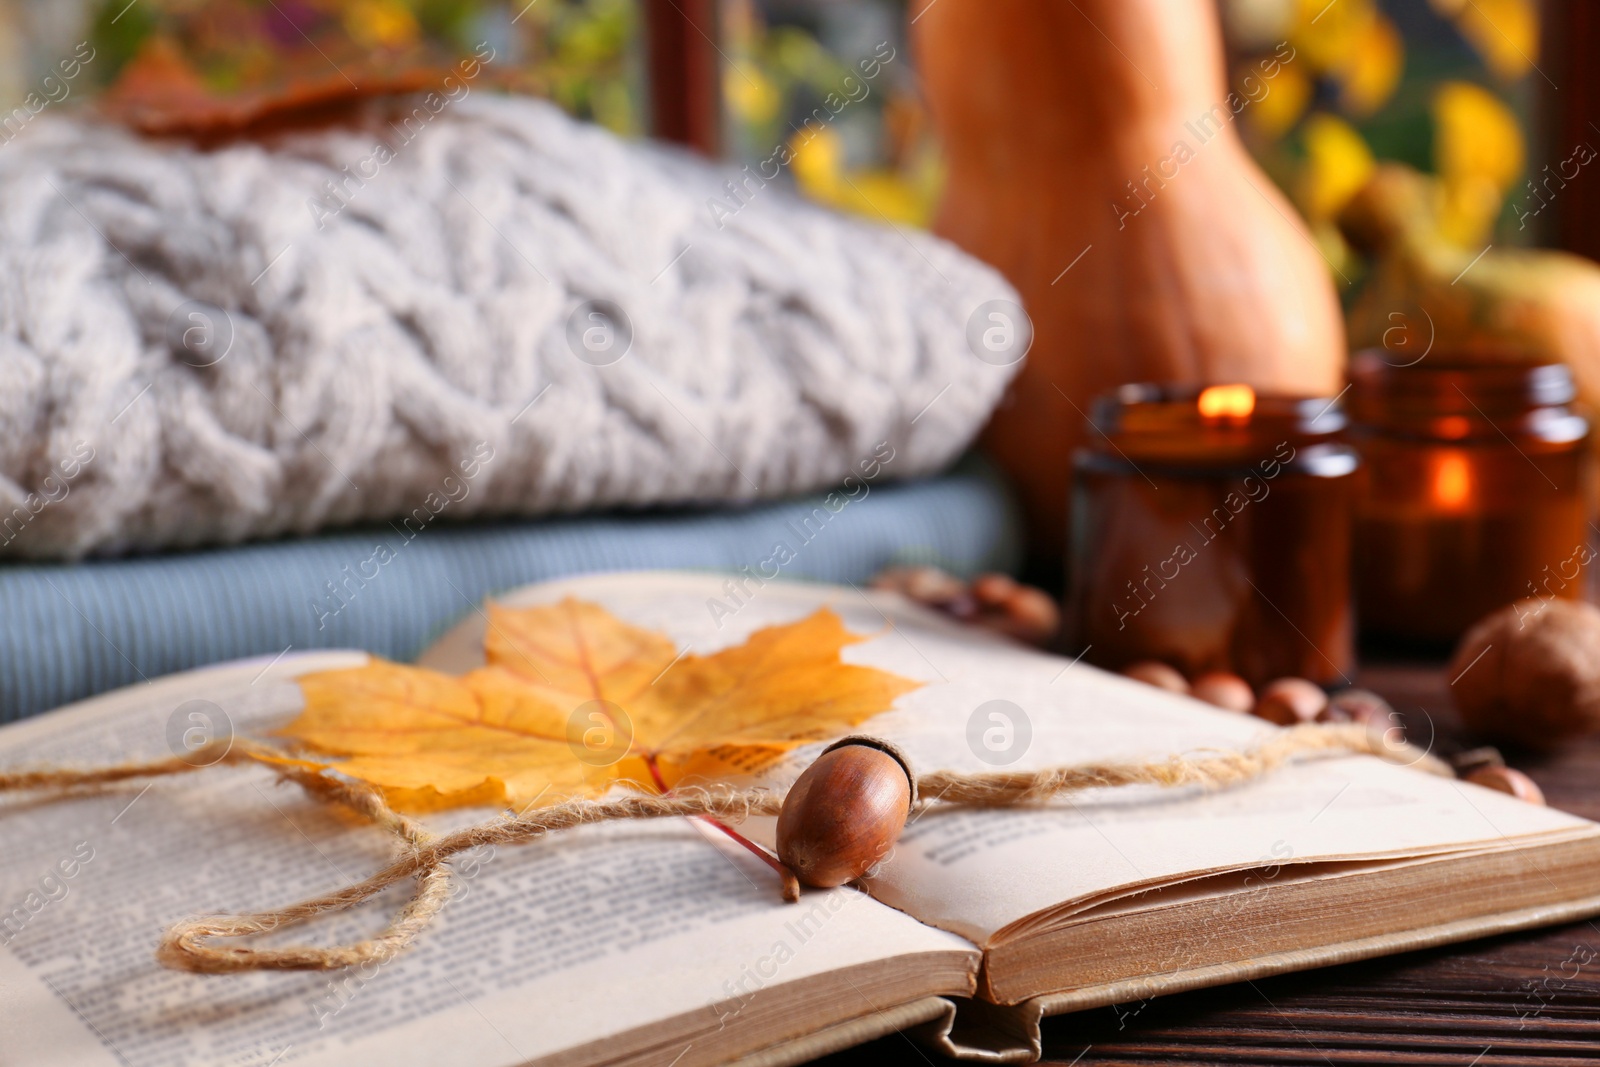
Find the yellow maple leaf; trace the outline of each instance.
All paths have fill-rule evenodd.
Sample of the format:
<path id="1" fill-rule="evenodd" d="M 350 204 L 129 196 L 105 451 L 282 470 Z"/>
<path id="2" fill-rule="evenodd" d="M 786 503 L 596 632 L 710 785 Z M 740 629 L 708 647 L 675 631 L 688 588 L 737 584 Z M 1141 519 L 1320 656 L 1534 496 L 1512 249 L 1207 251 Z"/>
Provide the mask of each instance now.
<path id="1" fill-rule="evenodd" d="M 878 669 L 842 663 L 840 650 L 867 638 L 847 631 L 837 614 L 826 608 L 794 623 L 760 629 L 743 644 L 706 656 L 680 652 L 665 634 L 623 622 L 596 604 L 568 598 L 555 604 L 515 610 L 491 605 L 485 639 L 486 666 L 460 676 L 376 660 L 357 668 L 316 673 L 300 679 L 306 707 L 282 732 L 318 752 L 345 758 L 332 767 L 382 788 L 393 804 L 409 810 L 487 803 L 521 806 L 601 793 L 620 780 L 654 792 L 758 769 L 799 744 L 835 735 L 881 711 L 919 683 Z"/>

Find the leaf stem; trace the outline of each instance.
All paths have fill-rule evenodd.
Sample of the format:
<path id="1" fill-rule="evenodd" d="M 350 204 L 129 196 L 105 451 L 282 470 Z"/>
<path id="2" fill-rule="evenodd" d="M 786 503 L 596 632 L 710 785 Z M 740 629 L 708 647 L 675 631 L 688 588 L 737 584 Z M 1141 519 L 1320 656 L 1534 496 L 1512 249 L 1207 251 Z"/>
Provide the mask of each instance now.
<path id="1" fill-rule="evenodd" d="M 721 831 L 760 859 L 777 873 L 782 881 L 782 897 L 788 903 L 798 902 L 800 895 L 800 885 L 796 876 L 775 856 L 770 853 L 763 847 L 747 838 L 732 827 L 711 816 L 697 816 L 704 822 Z"/>
<path id="2" fill-rule="evenodd" d="M 798 902 L 800 894 L 800 887 L 797 877 L 778 858 L 763 847 L 752 841 L 727 824 L 711 816 L 691 816 L 720 831 L 752 853 L 779 875 L 782 885 L 782 897 L 788 903 Z M 646 753 L 643 758 L 655 784 L 662 795 L 668 795 L 671 791 L 666 785 L 654 755 Z"/>
<path id="3" fill-rule="evenodd" d="M 654 783 L 661 795 L 668 795 L 670 792 L 659 769 L 655 755 L 651 753 L 643 753 L 642 757 L 650 773 Z"/>

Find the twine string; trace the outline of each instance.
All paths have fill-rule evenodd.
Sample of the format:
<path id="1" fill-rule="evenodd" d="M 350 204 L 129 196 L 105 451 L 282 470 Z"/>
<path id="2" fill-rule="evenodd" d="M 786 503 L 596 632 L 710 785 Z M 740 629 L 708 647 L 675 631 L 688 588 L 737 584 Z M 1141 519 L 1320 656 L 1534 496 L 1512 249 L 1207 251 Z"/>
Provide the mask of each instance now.
<path id="1" fill-rule="evenodd" d="M 70 791 L 140 778 L 176 775 L 219 764 L 265 763 L 321 801 L 342 804 L 393 836 L 396 851 L 387 865 L 361 881 L 281 908 L 253 914 L 191 917 L 166 930 L 155 955 L 168 968 L 208 974 L 261 970 L 328 970 L 386 961 L 405 951 L 446 905 L 451 896 L 451 857 L 482 846 L 521 845 L 558 831 L 607 821 L 705 816 L 736 823 L 751 816 L 779 814 L 783 798 L 770 790 L 711 785 L 680 787 L 668 795 L 634 794 L 597 800 L 574 799 L 437 835 L 394 810 L 376 787 L 285 760 L 277 750 L 238 739 L 216 743 L 179 758 L 85 769 L 45 768 L 0 771 L 0 792 L 45 790 Z M 1358 724 L 1306 724 L 1281 730 L 1254 748 L 1152 762 L 1091 764 L 1024 771 L 965 772 L 937 771 L 916 776 L 919 807 L 945 803 L 990 808 L 1037 804 L 1069 792 L 1140 785 L 1220 790 L 1258 778 L 1296 757 L 1363 753 L 1449 777 L 1449 766 L 1420 749 Z M 353 907 L 410 877 L 416 880 L 410 897 L 379 934 L 347 945 L 264 947 L 216 942 L 265 934 Z"/>

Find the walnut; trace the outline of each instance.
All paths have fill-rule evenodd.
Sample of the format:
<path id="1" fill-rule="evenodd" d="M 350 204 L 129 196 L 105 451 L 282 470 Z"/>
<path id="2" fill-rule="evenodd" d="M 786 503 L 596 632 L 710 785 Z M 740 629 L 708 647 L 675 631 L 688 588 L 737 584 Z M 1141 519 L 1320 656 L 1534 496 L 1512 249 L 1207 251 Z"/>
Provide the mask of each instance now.
<path id="1" fill-rule="evenodd" d="M 1569 739 L 1600 730 L 1600 609 L 1586 603 L 1562 600 L 1525 599 L 1495 612 L 1479 621 L 1463 638 L 1448 669 L 1455 703 L 1468 728 L 1484 736 L 1518 742 L 1532 748 L 1547 749 Z"/>

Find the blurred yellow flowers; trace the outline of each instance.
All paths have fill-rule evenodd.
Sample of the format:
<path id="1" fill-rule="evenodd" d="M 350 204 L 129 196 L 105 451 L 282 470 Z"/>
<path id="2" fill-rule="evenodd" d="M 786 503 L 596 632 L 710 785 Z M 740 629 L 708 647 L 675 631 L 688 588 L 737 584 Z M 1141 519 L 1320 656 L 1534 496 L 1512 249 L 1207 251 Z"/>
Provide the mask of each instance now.
<path id="1" fill-rule="evenodd" d="M 1534 0 L 1430 0 L 1430 6 L 1440 15 L 1451 20 L 1466 39 L 1483 58 L 1492 72 L 1503 81 L 1512 81 L 1526 73 L 1534 65 L 1531 56 L 1538 51 L 1539 25 Z"/>
<path id="2" fill-rule="evenodd" d="M 366 48 L 394 48 L 412 44 L 418 39 L 420 30 L 417 20 L 408 6 L 398 0 L 354 0 L 343 9 L 341 21 L 353 40 Z"/>
<path id="3" fill-rule="evenodd" d="M 1304 130 L 1306 166 L 1302 173 L 1296 198 L 1312 221 L 1330 220 L 1358 190 L 1365 185 L 1376 165 L 1373 154 L 1358 132 L 1345 120 L 1332 114 L 1318 113 L 1307 120 Z"/>
<path id="4" fill-rule="evenodd" d="M 1403 67 L 1403 46 L 1399 32 L 1390 20 L 1376 14 L 1366 25 L 1349 54 L 1335 72 L 1341 83 L 1340 103 L 1345 110 L 1357 116 L 1369 115 L 1377 111 L 1391 97 L 1399 83 Z"/>
<path id="5" fill-rule="evenodd" d="M 811 199 L 845 211 L 920 227 L 928 225 L 934 198 L 926 187 L 892 170 L 877 168 L 846 170 L 843 142 L 835 130 L 824 127 L 794 135 L 789 146 L 793 154 L 792 171 L 800 190 Z"/>
<path id="6" fill-rule="evenodd" d="M 1491 239 L 1507 197 L 1523 175 L 1527 151 L 1517 115 L 1493 89 L 1465 80 L 1448 80 L 1409 89 L 1396 114 L 1356 128 L 1394 99 L 1406 70 L 1405 40 L 1376 0 L 1226 0 L 1232 29 L 1245 34 L 1253 51 L 1270 49 L 1274 41 L 1289 41 L 1297 56 L 1273 80 L 1273 90 L 1250 116 L 1249 129 L 1268 164 L 1293 194 L 1329 260 L 1338 266 L 1352 256 L 1332 220 L 1375 171 L 1376 158 L 1362 131 L 1371 132 L 1386 154 L 1415 152 L 1412 121 L 1425 100 L 1431 129 L 1438 231 L 1447 240 L 1475 250 Z M 1427 0 L 1434 14 L 1450 23 L 1481 58 L 1486 83 L 1515 81 L 1530 72 L 1538 46 L 1539 22 L 1537 0 Z"/>
<path id="7" fill-rule="evenodd" d="M 1436 91 L 1431 105 L 1434 122 L 1434 165 L 1441 182 L 1443 200 L 1440 206 L 1440 232 L 1448 239 L 1461 245 L 1477 245 L 1486 241 L 1499 214 L 1505 195 L 1521 176 L 1525 159 L 1524 140 L 1514 115 L 1498 97 L 1479 86 L 1463 82 L 1446 82 Z"/>
<path id="8" fill-rule="evenodd" d="M 728 106 L 739 119 L 755 125 L 764 125 L 771 122 L 777 117 L 783 101 L 783 93 L 757 64 L 746 61 L 734 61 L 726 65 L 723 77 L 723 95 Z"/>
<path id="9" fill-rule="evenodd" d="M 1392 22 L 1378 10 L 1373 0 L 1298 0 L 1287 38 L 1313 72 L 1330 77 L 1338 84 L 1341 108 L 1360 117 L 1372 113 L 1386 103 L 1398 85 L 1403 68 L 1403 47 L 1400 35 Z"/>
<path id="10" fill-rule="evenodd" d="M 1301 117 L 1310 101 L 1313 90 L 1312 82 L 1303 69 L 1290 62 L 1279 66 L 1277 74 L 1268 80 L 1270 91 L 1260 97 L 1245 114 L 1252 129 L 1270 140 L 1276 140 L 1288 132 Z M 1246 73 L 1256 75 L 1256 68 L 1252 65 L 1242 65 L 1235 82 L 1241 84 Z"/>

